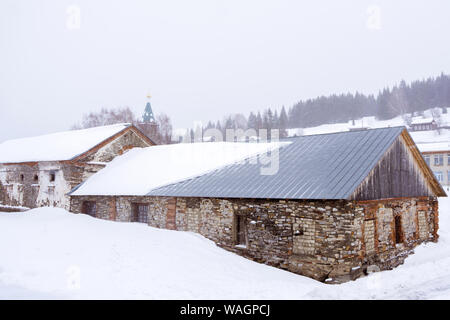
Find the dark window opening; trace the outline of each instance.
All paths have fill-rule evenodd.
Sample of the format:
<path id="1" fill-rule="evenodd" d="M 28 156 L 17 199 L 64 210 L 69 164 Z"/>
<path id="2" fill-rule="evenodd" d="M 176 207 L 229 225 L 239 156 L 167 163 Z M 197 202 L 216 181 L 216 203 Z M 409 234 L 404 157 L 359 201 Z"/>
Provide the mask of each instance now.
<path id="1" fill-rule="evenodd" d="M 395 233 L 395 243 L 398 244 L 403 242 L 403 234 L 401 221 L 401 217 L 402 216 L 398 215 L 394 217 Z"/>
<path id="2" fill-rule="evenodd" d="M 135 222 L 148 223 L 148 219 L 149 205 L 147 204 L 136 204 L 138 203 L 134 204 L 133 203 L 132 222 Z"/>
<path id="3" fill-rule="evenodd" d="M 304 234 L 304 228 L 300 226 L 298 229 L 298 230 L 295 231 L 294 235 L 297 236 L 303 236 Z"/>
<path id="4" fill-rule="evenodd" d="M 235 233 L 236 245 L 241 245 L 246 246 L 247 244 L 247 233 L 246 222 L 246 218 L 245 216 L 237 215 L 235 219 Z"/>
<path id="5" fill-rule="evenodd" d="M 96 202 L 94 201 L 84 201 L 82 207 L 82 213 L 87 214 L 93 217 L 96 217 Z"/>
<path id="6" fill-rule="evenodd" d="M 50 173 L 49 180 L 50 178 L 50 182 L 54 182 L 55 180 L 55 173 L 51 172 L 53 173 Z"/>
<path id="7" fill-rule="evenodd" d="M 24 179 L 24 175 L 22 173 L 20 176 L 20 179 L 23 183 Z"/>
<path id="8" fill-rule="evenodd" d="M 37 174 L 35 175 L 34 176 L 34 180 L 36 183 L 39 179 L 39 178 Z"/>

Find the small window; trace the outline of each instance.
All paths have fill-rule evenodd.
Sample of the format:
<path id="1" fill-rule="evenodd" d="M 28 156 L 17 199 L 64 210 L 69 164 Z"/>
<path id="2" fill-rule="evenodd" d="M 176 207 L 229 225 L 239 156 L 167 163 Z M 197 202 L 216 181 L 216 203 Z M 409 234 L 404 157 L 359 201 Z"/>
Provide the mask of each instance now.
<path id="1" fill-rule="evenodd" d="M 434 156 L 434 165 L 437 166 L 442 166 L 443 164 L 443 154 L 437 154 L 435 155 Z"/>
<path id="2" fill-rule="evenodd" d="M 449 165 L 450 167 L 450 153 L 448 154 L 447 155 L 447 165 Z"/>
<path id="3" fill-rule="evenodd" d="M 35 174 L 33 180 L 35 181 L 33 182 L 38 182 L 39 178 L 37 174 Z"/>
<path id="4" fill-rule="evenodd" d="M 23 182 L 24 180 L 24 174 L 20 174 L 20 181 Z"/>
<path id="5" fill-rule="evenodd" d="M 235 218 L 235 241 L 236 245 L 242 246 L 246 246 L 247 244 L 247 234 L 246 217 L 242 215 L 236 215 Z"/>
<path id="6" fill-rule="evenodd" d="M 443 182 L 443 172 L 441 171 L 434 171 L 434 174 L 436 178 L 439 182 Z"/>
<path id="7" fill-rule="evenodd" d="M 54 182 L 55 180 L 55 173 L 53 172 L 51 172 L 49 176 L 49 178 L 50 182 Z"/>
<path id="8" fill-rule="evenodd" d="M 94 201 L 84 201 L 82 207 L 82 213 L 87 214 L 93 217 L 96 217 L 96 202 Z"/>
<path id="9" fill-rule="evenodd" d="M 148 219 L 149 205 L 147 204 L 141 204 L 135 203 L 137 204 L 133 204 L 133 209 L 132 222 L 148 223 Z"/>
<path id="10" fill-rule="evenodd" d="M 394 219 L 395 235 L 395 243 L 398 244 L 403 242 L 403 233 L 401 221 L 401 215 L 397 215 Z"/>

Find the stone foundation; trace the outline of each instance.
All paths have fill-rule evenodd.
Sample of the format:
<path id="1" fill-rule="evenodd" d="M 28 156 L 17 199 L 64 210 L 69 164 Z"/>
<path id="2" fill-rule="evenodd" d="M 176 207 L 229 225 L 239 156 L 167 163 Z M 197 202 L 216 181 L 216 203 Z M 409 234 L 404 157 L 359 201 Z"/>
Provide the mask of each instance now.
<path id="1" fill-rule="evenodd" d="M 438 204 L 436 198 L 408 198 L 371 201 L 324 200 L 318 201 L 198 198 L 138 197 L 99 197 L 71 196 L 71 211 L 75 213 L 81 212 L 84 201 L 97 201 L 98 218 L 120 221 L 132 221 L 132 203 L 148 204 L 148 224 L 153 227 L 173 229 L 198 233 L 213 241 L 219 246 L 253 260 L 329 283 L 339 283 L 355 279 L 374 269 L 384 270 L 393 268 L 402 263 L 407 256 L 412 253 L 415 246 L 425 241 L 437 241 Z M 245 242 L 240 244 L 237 233 L 237 218 L 245 226 Z M 395 221 L 400 221 L 401 226 L 397 228 L 401 233 L 395 231 Z"/>

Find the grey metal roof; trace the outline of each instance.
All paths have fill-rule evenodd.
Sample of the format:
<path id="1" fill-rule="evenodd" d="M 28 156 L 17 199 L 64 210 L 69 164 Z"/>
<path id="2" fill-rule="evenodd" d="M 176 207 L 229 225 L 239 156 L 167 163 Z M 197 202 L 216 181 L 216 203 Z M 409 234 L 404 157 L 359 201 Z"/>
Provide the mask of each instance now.
<path id="1" fill-rule="evenodd" d="M 260 175 L 261 164 L 239 163 L 230 165 L 198 177 L 152 190 L 148 195 L 159 196 L 194 197 L 245 198 L 305 199 L 347 199 L 360 184 L 402 131 L 404 127 L 387 128 L 306 136 L 291 139 L 292 143 L 279 149 L 279 171 L 273 175 Z"/>

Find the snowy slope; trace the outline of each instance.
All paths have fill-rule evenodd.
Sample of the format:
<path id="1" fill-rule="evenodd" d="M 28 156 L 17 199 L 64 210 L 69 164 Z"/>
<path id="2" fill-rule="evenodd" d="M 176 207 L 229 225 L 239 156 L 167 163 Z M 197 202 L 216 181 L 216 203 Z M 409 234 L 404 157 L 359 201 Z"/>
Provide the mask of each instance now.
<path id="1" fill-rule="evenodd" d="M 147 148 L 136 148 L 121 156 L 117 157 L 103 169 L 91 177 L 71 194 L 74 195 L 146 195 L 151 189 L 197 176 L 233 163 L 241 161 L 256 155 L 270 151 L 291 142 L 265 143 L 210 142 L 212 143 L 185 143 L 154 146 Z M 160 168 L 171 168 L 166 170 Z"/>
<path id="2" fill-rule="evenodd" d="M 450 200 L 444 197 L 440 202 L 440 238 L 438 243 L 431 243 L 418 247 L 415 254 L 406 259 L 406 263 L 392 271 L 385 271 L 341 285 L 326 285 L 307 278 L 251 261 L 219 248 L 213 242 L 193 233 L 155 229 L 139 223 L 122 223 L 100 220 L 84 215 L 73 215 L 61 209 L 49 208 L 35 209 L 22 214 L 0 213 L 0 298 L 41 298 L 45 299 L 58 298 L 70 299 L 87 298 L 207 299 L 360 299 L 368 298 L 375 299 L 393 298 L 418 299 L 450 298 Z"/>
<path id="3" fill-rule="evenodd" d="M 295 136 L 319 134 L 348 131 L 351 129 L 364 128 L 380 128 L 385 127 L 406 126 L 404 119 L 400 116 L 387 120 L 378 120 L 373 116 L 355 120 L 354 125 L 351 121 L 344 123 L 326 124 L 314 127 L 288 129 L 288 136 Z M 443 129 L 439 131 L 425 131 L 409 132 L 416 143 L 416 144 L 442 142 L 446 142 L 450 141 L 450 129 Z M 441 125 L 450 125 L 450 108 L 447 108 L 447 114 L 441 114 Z M 425 120 L 429 121 L 432 116 L 431 112 L 432 108 L 424 112 L 425 119 L 418 117 L 413 117 L 412 120 L 415 121 Z"/>
<path id="4" fill-rule="evenodd" d="M 75 130 L 44 135 L 33 137 L 10 140 L 4 142 L 0 144 L 0 163 L 28 162 L 35 161 L 69 160 L 89 150 L 110 137 L 130 126 L 129 123 L 118 124 L 79 130 Z"/>

